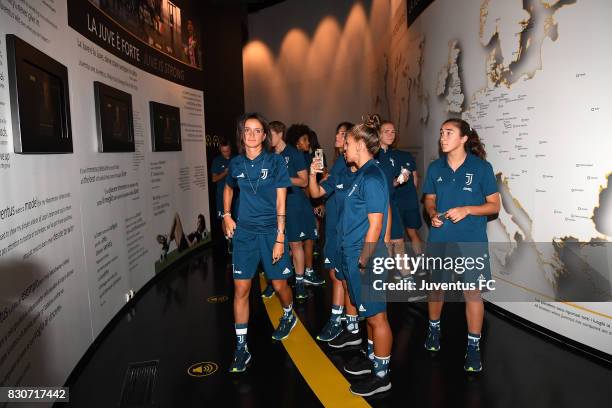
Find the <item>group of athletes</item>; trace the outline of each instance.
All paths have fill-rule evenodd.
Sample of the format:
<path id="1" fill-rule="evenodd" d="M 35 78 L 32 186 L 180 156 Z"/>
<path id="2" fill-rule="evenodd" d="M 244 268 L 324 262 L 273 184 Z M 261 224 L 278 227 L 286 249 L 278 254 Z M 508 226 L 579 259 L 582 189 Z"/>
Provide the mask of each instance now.
<path id="1" fill-rule="evenodd" d="M 278 295 L 284 313 L 271 338 L 279 341 L 287 338 L 297 322 L 293 309 L 293 300 L 308 298 L 304 285 L 321 285 L 324 281 L 314 272 L 313 251 L 318 234 L 316 214 L 324 216 L 324 243 L 322 259 L 332 285 L 331 317 L 316 338 L 334 348 L 362 345 L 360 320 L 366 320 L 367 343 L 360 354 L 346 363 L 344 370 L 354 377 L 349 391 L 360 396 L 369 396 L 389 390 L 391 386 L 389 367 L 393 337 L 387 318 L 385 300 L 363 296 L 361 284 L 376 245 L 383 245 L 394 255 L 404 254 L 406 236 L 415 255 L 424 251 L 418 231 L 421 226 L 421 211 L 417 194 L 419 179 L 414 159 L 410 153 L 394 149 L 396 129 L 393 123 L 374 115 L 357 124 L 342 122 L 337 126 L 335 140 L 336 160 L 328 171 L 324 157 L 316 153 L 316 135 L 305 125 L 293 125 L 286 129 L 283 123 L 276 121 L 268 123 L 259 113 L 248 113 L 239 119 L 237 128 L 238 154 L 232 158 L 229 143 L 223 143 L 212 165 L 213 181 L 217 183 L 217 204 L 225 235 L 233 242 L 234 309 L 236 346 L 230 372 L 245 372 L 252 358 L 247 345 L 249 313 L 249 297 L 252 281 L 260 264 L 268 281 L 263 297 Z M 487 217 L 499 211 L 500 201 L 492 167 L 485 159 L 486 153 L 477 133 L 464 120 L 452 118 L 441 124 L 439 137 L 440 157 L 429 165 L 423 186 L 423 206 L 431 224 L 428 243 L 487 242 L 486 227 Z M 478 290 L 466 290 L 465 295 L 468 332 L 464 367 L 466 371 L 477 372 L 482 370 L 479 345 L 484 313 L 483 303 Z M 440 318 L 444 301 L 444 292 L 429 292 L 428 307 L 429 321 L 424 348 L 433 352 L 440 350 Z M 464 282 L 490 278 L 490 269 L 473 274 L 462 274 Z M 400 271 L 399 279 L 412 279 L 409 271 Z M 293 275 L 295 279 L 293 292 L 287 281 Z M 239 189 L 239 200 L 235 200 L 235 189 Z"/>

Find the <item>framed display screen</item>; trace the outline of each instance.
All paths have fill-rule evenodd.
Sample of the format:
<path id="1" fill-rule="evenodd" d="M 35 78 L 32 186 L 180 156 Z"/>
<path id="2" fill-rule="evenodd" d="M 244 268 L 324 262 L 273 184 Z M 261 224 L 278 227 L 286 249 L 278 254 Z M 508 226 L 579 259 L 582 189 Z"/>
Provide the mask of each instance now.
<path id="1" fill-rule="evenodd" d="M 96 81 L 94 84 L 94 89 L 96 108 L 96 116 L 98 139 L 98 152 L 135 152 L 132 102 L 132 98 L 130 94 Z"/>
<path id="2" fill-rule="evenodd" d="M 152 143 L 153 151 L 181 151 L 181 137 L 180 108 L 156 102 L 150 101 L 150 112 L 152 136 Z"/>
<path id="3" fill-rule="evenodd" d="M 68 72 L 66 67 L 14 35 L 8 34 L 6 38 L 7 48 L 7 58 L 9 67 L 9 86 L 11 105 L 11 113 L 14 147 L 16 153 L 73 153 L 69 103 L 68 78 Z"/>

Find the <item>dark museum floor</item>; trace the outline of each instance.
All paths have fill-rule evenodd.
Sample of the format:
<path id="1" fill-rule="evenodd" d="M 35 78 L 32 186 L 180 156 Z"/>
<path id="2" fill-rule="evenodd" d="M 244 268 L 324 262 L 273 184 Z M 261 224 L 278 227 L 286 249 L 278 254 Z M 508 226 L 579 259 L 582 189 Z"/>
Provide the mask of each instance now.
<path id="1" fill-rule="evenodd" d="M 395 338 L 391 364 L 393 389 L 388 393 L 366 400 L 348 394 L 346 379 L 340 375 L 342 365 L 356 350 L 331 352 L 327 346 L 312 340 L 326 321 L 329 311 L 329 286 L 310 289 L 311 297 L 295 308 L 305 329 L 299 334 L 293 333 L 283 344 L 271 340 L 273 328 L 268 315 L 278 302 L 276 296 L 263 303 L 259 295 L 259 285 L 254 285 L 251 301 L 251 317 L 249 327 L 249 346 L 254 361 L 245 374 L 227 373 L 235 342 L 233 327 L 231 268 L 227 268 L 224 248 L 210 248 L 199 252 L 161 276 L 138 298 L 128 312 L 114 321 L 96 349 L 69 380 L 71 402 L 58 407 L 220 407 L 316 407 L 326 401 L 328 406 L 421 407 L 606 407 L 612 400 L 612 367 L 586 357 L 491 312 L 486 312 L 483 348 L 484 371 L 478 375 L 467 375 L 462 369 L 465 340 L 465 321 L 462 304 L 448 304 L 443 315 L 443 349 L 438 355 L 432 356 L 423 348 L 426 320 L 422 304 L 392 304 L 388 311 Z M 127 375 L 131 363 L 152 362 L 154 366 L 134 368 L 131 376 Z M 196 377 L 188 374 L 189 368 L 196 364 L 193 374 L 208 374 L 218 364 L 218 370 L 209 375 Z M 154 383 L 146 381 L 156 369 L 157 377 Z M 210 362 L 205 367 L 195 363 Z"/>

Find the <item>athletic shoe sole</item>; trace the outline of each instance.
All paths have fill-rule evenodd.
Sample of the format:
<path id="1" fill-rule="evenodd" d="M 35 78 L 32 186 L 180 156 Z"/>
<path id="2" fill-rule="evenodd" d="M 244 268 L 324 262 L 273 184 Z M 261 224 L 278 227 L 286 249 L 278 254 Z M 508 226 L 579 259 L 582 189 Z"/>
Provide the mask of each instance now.
<path id="1" fill-rule="evenodd" d="M 440 351 L 441 347 L 434 348 L 436 347 L 428 348 L 426 345 L 425 348 L 428 351 L 432 352 L 436 352 Z"/>
<path id="2" fill-rule="evenodd" d="M 359 371 L 351 371 L 345 367 L 343 368 L 346 373 L 356 376 L 365 375 L 365 374 L 369 374 L 372 372 L 371 369 L 366 369 Z"/>
<path id="3" fill-rule="evenodd" d="M 351 346 L 361 345 L 362 341 L 362 339 L 357 339 L 359 340 L 349 341 L 344 343 L 340 345 L 335 345 L 329 344 L 330 347 L 339 349 L 342 348 L 346 347 Z"/>
<path id="4" fill-rule="evenodd" d="M 273 297 L 275 293 L 276 292 L 273 292 L 269 295 L 268 295 L 264 293 L 262 293 L 261 297 L 264 299 L 269 299 Z"/>
<path id="5" fill-rule="evenodd" d="M 316 281 L 311 281 L 306 278 L 305 277 L 304 282 L 307 285 L 316 286 L 320 286 L 324 284 L 325 282 L 324 280 L 315 282 Z"/>
<path id="6" fill-rule="evenodd" d="M 320 337 L 320 335 L 317 336 L 316 339 L 323 342 L 329 342 L 333 340 L 339 336 L 341 333 L 342 335 L 342 331 L 340 331 L 334 336 L 328 339 L 324 339 Z"/>
<path id="7" fill-rule="evenodd" d="M 364 397 L 368 397 L 379 393 L 385 392 L 390 390 L 392 385 L 390 383 L 386 385 L 378 388 L 370 392 L 366 393 L 358 393 L 350 389 L 350 392 L 356 395 Z"/>
<path id="8" fill-rule="evenodd" d="M 297 318 L 295 318 L 293 323 L 289 331 L 284 337 L 280 338 L 276 338 L 273 336 L 272 335 L 272 339 L 279 341 L 281 341 L 287 338 L 290 334 L 293 329 L 297 324 Z"/>
<path id="9" fill-rule="evenodd" d="M 482 371 L 483 370 L 482 365 L 479 369 L 475 369 L 472 367 L 464 367 L 464 370 L 469 373 L 478 373 Z"/>
<path id="10" fill-rule="evenodd" d="M 231 373 L 241 373 L 245 371 L 248 367 L 251 361 L 251 356 L 250 354 L 246 362 L 245 363 L 245 368 L 241 370 L 235 369 L 235 368 L 228 371 Z"/>

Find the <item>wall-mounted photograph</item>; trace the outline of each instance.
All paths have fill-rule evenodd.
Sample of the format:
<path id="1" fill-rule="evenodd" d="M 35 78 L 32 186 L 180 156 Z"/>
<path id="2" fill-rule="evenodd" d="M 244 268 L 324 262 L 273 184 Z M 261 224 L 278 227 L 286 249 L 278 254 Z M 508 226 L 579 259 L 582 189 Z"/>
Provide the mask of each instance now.
<path id="1" fill-rule="evenodd" d="M 152 150 L 156 152 L 165 151 L 182 151 L 181 139 L 180 108 L 152 101 L 150 103 L 150 113 L 152 137 Z"/>
<path id="2" fill-rule="evenodd" d="M 98 152 L 135 152 L 132 100 L 132 96 L 130 94 L 96 81 L 94 87 L 97 131 L 98 137 Z"/>
<path id="3" fill-rule="evenodd" d="M 8 33 L 6 37 L 12 126 L 14 147 L 15 153 L 34 154 L 73 153 L 70 113 L 68 79 L 68 72 L 65 66 L 16 36 Z"/>
<path id="4" fill-rule="evenodd" d="M 115 1 L 103 0 L 88 0 L 96 7 L 132 34 L 151 47 L 177 60 L 196 68 L 202 69 L 202 54 L 200 40 L 200 26 L 195 6 L 184 0 L 138 0 Z"/>

